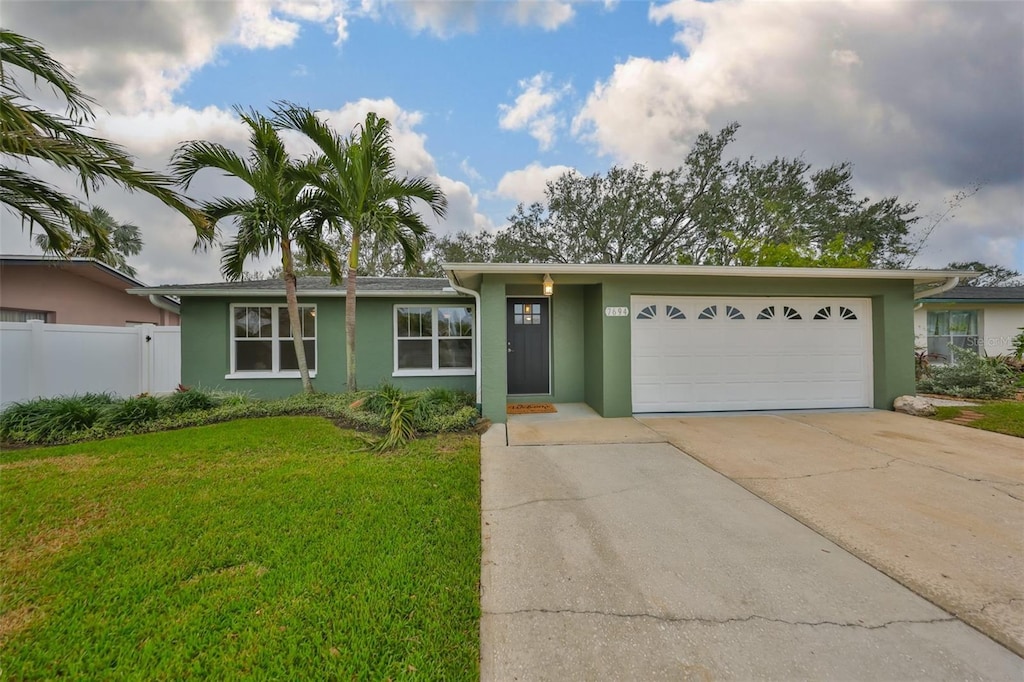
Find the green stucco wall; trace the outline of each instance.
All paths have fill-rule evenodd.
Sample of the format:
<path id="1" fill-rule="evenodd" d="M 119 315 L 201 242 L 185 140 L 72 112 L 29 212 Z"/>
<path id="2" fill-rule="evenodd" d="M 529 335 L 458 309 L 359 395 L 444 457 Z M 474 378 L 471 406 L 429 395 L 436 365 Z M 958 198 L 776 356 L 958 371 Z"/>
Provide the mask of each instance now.
<path id="1" fill-rule="evenodd" d="M 604 309 L 609 306 L 629 306 L 631 295 L 815 296 L 871 298 L 873 319 L 874 407 L 889 410 L 894 397 L 915 391 L 913 364 L 913 285 L 911 280 L 801 279 L 692 276 L 612 276 L 562 275 L 557 277 L 552 301 L 553 331 L 553 394 L 542 398 L 555 402 L 573 402 L 581 398 L 606 418 L 631 415 L 630 317 L 604 317 Z M 536 275 L 498 275 L 484 274 L 481 285 L 484 338 L 483 385 L 484 415 L 496 422 L 505 422 L 506 385 L 505 364 L 505 297 L 511 295 L 540 295 L 540 278 Z M 536 400 L 541 396 L 525 396 L 525 400 Z"/>
<path id="2" fill-rule="evenodd" d="M 255 305 L 285 302 L 275 299 L 238 297 L 234 298 L 184 298 L 181 308 L 182 381 L 185 385 L 248 392 L 257 397 L 281 397 L 301 392 L 301 380 L 295 378 L 225 379 L 230 370 L 231 304 Z M 385 381 L 412 390 L 436 386 L 475 392 L 475 376 L 442 376 L 392 377 L 394 362 L 394 304 L 472 304 L 472 299 L 426 299 L 359 298 L 357 305 L 357 380 L 360 388 L 372 388 Z M 300 304 L 317 304 L 317 330 L 318 366 L 314 386 L 320 392 L 344 392 L 346 383 L 344 312 L 345 298 L 303 298 L 300 291 Z"/>

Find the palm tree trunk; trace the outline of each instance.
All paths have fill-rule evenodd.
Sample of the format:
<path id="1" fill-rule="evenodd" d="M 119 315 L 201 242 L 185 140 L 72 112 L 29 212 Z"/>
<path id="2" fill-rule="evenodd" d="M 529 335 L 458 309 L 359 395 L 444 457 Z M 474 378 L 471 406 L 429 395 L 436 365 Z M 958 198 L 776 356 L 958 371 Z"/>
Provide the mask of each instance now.
<path id="1" fill-rule="evenodd" d="M 345 314 L 346 346 L 347 390 L 353 392 L 357 391 L 356 366 L 356 284 L 359 254 L 360 234 L 357 226 L 353 226 L 352 240 L 346 277 L 346 310 Z"/>
<path id="2" fill-rule="evenodd" d="M 302 334 L 302 320 L 299 313 L 297 297 L 297 282 L 294 271 L 290 240 L 282 240 L 282 275 L 285 285 L 286 300 L 289 313 L 289 324 L 304 392 L 308 394 L 314 393 L 314 389 L 310 379 Z"/>

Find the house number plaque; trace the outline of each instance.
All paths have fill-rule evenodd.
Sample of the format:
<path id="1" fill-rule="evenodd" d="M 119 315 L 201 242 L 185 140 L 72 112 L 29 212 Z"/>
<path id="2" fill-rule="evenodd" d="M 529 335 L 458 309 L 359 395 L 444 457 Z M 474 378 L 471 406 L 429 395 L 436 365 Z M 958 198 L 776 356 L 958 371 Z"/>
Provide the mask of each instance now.
<path id="1" fill-rule="evenodd" d="M 605 307 L 605 315 L 608 317 L 629 317 L 629 307 Z"/>

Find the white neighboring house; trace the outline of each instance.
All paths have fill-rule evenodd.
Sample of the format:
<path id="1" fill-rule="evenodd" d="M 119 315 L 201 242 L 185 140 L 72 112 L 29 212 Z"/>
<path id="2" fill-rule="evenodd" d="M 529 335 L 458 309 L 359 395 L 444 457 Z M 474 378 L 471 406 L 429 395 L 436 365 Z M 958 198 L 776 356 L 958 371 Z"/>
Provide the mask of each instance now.
<path id="1" fill-rule="evenodd" d="M 950 361 L 950 345 L 979 350 L 985 356 L 1012 354 L 1012 340 L 1024 325 L 1024 286 L 990 287 L 958 286 L 933 298 L 924 299 L 914 310 L 915 346 L 934 355 L 929 361 L 940 364 Z"/>

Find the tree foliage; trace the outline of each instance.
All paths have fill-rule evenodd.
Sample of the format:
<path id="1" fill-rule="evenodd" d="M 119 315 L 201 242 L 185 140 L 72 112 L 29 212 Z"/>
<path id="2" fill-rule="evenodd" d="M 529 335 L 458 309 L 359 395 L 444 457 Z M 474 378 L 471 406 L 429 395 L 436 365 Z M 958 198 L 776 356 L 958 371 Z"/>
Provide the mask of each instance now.
<path id="1" fill-rule="evenodd" d="M 242 157 L 223 145 L 207 141 L 189 141 L 179 146 L 172 157 L 171 166 L 181 184 L 187 188 L 199 172 L 205 169 L 214 169 L 244 181 L 253 194 L 250 198 L 221 197 L 202 203 L 201 208 L 214 226 L 224 219 L 233 220 L 238 227 L 235 236 L 224 244 L 220 271 L 229 280 L 245 279 L 244 265 L 249 258 L 268 255 L 280 249 L 281 259 L 280 277 L 284 281 L 290 328 L 303 387 L 307 393 L 313 392 L 303 342 L 297 296 L 297 279 L 294 266 L 296 249 L 306 265 L 324 269 L 335 281 L 341 278 L 341 268 L 336 252 L 322 239 L 322 226 L 317 219 L 320 207 L 318 197 L 307 189 L 307 174 L 325 173 L 327 169 L 321 159 L 292 160 L 286 150 L 277 128 L 273 122 L 258 112 L 235 107 L 235 111 L 249 130 L 249 151 L 247 157 Z"/>
<path id="2" fill-rule="evenodd" d="M 107 210 L 94 205 L 89 211 L 89 217 L 104 234 L 108 248 L 103 248 L 103 243 L 88 235 L 75 236 L 66 249 L 65 255 L 71 257 L 88 257 L 97 259 L 132 277 L 138 273 L 128 262 L 128 258 L 139 254 L 143 246 L 140 227 L 131 223 L 119 223 Z M 55 252 L 47 233 L 41 233 L 36 236 L 36 244 L 45 252 Z"/>
<path id="3" fill-rule="evenodd" d="M 967 286 L 1024 286 L 1024 282 L 1021 278 L 1020 272 L 998 265 L 987 264 L 976 261 L 968 262 L 952 262 L 946 267 L 953 270 L 970 270 L 980 273 L 978 277 L 964 282 Z"/>
<path id="4" fill-rule="evenodd" d="M 506 228 L 493 234 L 457 235 L 451 240 L 439 239 L 432 246 L 434 260 L 575 263 L 669 263 L 725 265 L 764 264 L 899 266 L 909 257 L 908 240 L 916 206 L 891 197 L 874 200 L 855 194 L 851 164 L 842 162 L 819 170 L 800 158 L 777 158 L 766 162 L 724 158 L 726 148 L 735 138 L 739 126 L 733 123 L 715 134 L 701 133 L 680 166 L 670 170 L 652 170 L 638 164 L 630 167 L 614 166 L 606 173 L 586 176 L 570 172 L 547 184 L 545 201 L 517 207 Z"/>
<path id="5" fill-rule="evenodd" d="M 307 168 L 301 175 L 317 205 L 315 223 L 330 228 L 348 241 L 346 278 L 346 351 L 347 385 L 350 391 L 357 391 L 356 370 L 356 295 L 363 240 L 368 240 L 380 254 L 397 249 L 404 267 L 413 267 L 422 249 L 429 229 L 415 206 L 420 201 L 437 217 L 443 217 L 447 210 L 447 199 L 437 185 L 423 177 L 398 177 L 390 123 L 373 112 L 347 137 L 341 135 L 307 108 L 281 103 L 274 109 L 276 125 L 304 134 L 313 144 L 320 168 Z"/>
<path id="6" fill-rule="evenodd" d="M 197 229 L 197 245 L 208 242 L 213 235 L 202 213 L 186 203 L 174 189 L 173 179 L 154 172 L 137 168 L 129 154 L 119 145 L 84 132 L 84 126 L 94 120 L 93 100 L 80 90 L 71 74 L 36 41 L 5 29 L 0 30 L 0 202 L 26 225 L 31 232 L 38 228 L 46 238 L 50 251 L 65 256 L 77 236 L 91 240 L 93 253 L 104 253 L 109 247 L 109 239 L 103 225 L 73 197 L 32 174 L 31 167 L 49 166 L 74 175 L 85 196 L 109 181 L 129 191 L 137 190 L 149 193 L 187 217 Z M 61 101 L 65 109 L 63 114 L 51 113 L 32 103 L 19 75 L 28 76 L 34 86 L 48 87 Z"/>

